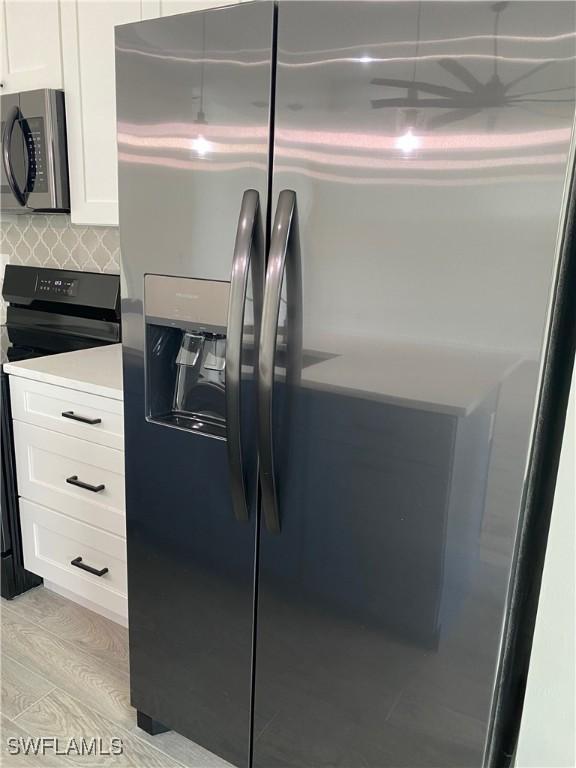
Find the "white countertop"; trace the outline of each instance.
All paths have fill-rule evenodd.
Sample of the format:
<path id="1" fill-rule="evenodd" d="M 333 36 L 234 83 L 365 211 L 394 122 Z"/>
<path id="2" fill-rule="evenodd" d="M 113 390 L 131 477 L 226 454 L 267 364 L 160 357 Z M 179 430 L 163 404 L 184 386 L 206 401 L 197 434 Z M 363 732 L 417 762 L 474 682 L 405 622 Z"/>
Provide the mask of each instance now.
<path id="1" fill-rule="evenodd" d="M 4 363 L 3 370 L 11 375 L 81 391 L 118 400 L 123 400 L 122 360 L 122 344 L 114 344 L 10 363 Z"/>
<path id="2" fill-rule="evenodd" d="M 355 343 L 339 350 L 322 343 L 323 351 L 330 351 L 335 357 L 305 367 L 302 372 L 302 385 L 340 392 L 345 395 L 380 400 L 419 409 L 437 411 L 459 416 L 468 414 L 502 383 L 521 360 L 502 353 L 490 353 L 453 348 L 398 344 L 375 343 L 371 345 Z M 123 399 L 121 343 L 6 364 L 3 369 L 10 374 L 119 400 Z"/>
<path id="3" fill-rule="evenodd" d="M 302 372 L 302 385 L 369 399 L 379 400 L 418 409 L 434 411 L 460 416 L 469 414 L 504 381 L 522 360 L 507 353 L 442 346 L 376 341 L 370 344 L 364 342 L 332 343 L 325 340 L 315 348 L 335 355 L 331 358 L 305 367 Z"/>

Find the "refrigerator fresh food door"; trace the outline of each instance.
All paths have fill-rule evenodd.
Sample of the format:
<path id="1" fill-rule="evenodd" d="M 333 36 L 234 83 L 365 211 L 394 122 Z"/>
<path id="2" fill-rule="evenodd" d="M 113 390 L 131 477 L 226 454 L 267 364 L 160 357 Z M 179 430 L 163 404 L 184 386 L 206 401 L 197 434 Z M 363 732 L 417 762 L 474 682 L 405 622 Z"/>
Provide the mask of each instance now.
<path id="1" fill-rule="evenodd" d="M 575 5 L 555 2 L 305 2 L 279 3 L 273 184 L 274 223 L 265 291 L 259 364 L 262 501 L 259 558 L 253 765 L 257 768 L 275 766 L 482 766 L 487 736 L 516 534 L 518 529 L 549 299 L 553 282 L 574 111 Z"/>
<path id="2" fill-rule="evenodd" d="M 261 2 L 143 22 L 117 28 L 117 99 L 124 367 L 131 697 L 142 724 L 160 722 L 237 765 L 248 766 L 250 742 L 256 517 L 256 454 L 255 423 L 254 364 L 262 290 L 269 151 L 269 112 L 274 4 Z"/>

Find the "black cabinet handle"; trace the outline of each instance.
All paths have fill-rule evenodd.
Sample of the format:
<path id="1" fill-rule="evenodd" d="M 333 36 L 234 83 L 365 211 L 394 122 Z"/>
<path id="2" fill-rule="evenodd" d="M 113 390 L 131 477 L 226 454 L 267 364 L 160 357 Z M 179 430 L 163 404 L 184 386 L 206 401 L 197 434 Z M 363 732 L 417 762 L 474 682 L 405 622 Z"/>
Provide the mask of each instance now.
<path id="1" fill-rule="evenodd" d="M 99 577 L 101 577 L 110 571 L 107 567 L 106 567 L 99 570 L 93 567 L 83 563 L 81 555 L 71 561 L 71 565 L 88 572 Z"/>
<path id="2" fill-rule="evenodd" d="M 96 493 L 100 492 L 105 489 L 105 484 L 93 485 L 89 484 L 79 480 L 77 474 L 66 479 L 67 483 L 81 488 Z"/>
<path id="3" fill-rule="evenodd" d="M 75 414 L 73 411 L 68 411 L 66 412 L 62 412 L 61 416 L 69 419 L 92 425 L 100 424 L 102 420 L 99 418 L 91 418 Z"/>

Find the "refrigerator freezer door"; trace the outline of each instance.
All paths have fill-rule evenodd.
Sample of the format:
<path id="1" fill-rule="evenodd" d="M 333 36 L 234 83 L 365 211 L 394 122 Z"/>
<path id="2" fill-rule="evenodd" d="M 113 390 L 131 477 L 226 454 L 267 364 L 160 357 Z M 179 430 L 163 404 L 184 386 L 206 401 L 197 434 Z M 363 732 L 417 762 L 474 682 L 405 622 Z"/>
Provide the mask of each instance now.
<path id="1" fill-rule="evenodd" d="M 302 327 L 291 325 L 287 315 L 299 286 L 284 280 L 276 355 L 278 364 L 293 332 L 302 333 L 301 379 L 277 364 L 273 396 L 272 434 L 277 517 L 261 515 L 254 727 L 254 766 L 482 766 L 533 416 L 574 112 L 574 3 L 313 2 L 279 3 L 273 191 L 274 208 L 284 190 L 294 190 L 298 209 L 302 280 Z"/>
<path id="2" fill-rule="evenodd" d="M 249 765 L 255 548 L 255 445 L 245 424 L 254 417 L 252 288 L 245 306 L 243 344 L 251 346 L 251 358 L 241 358 L 236 366 L 242 395 L 242 459 L 248 503 L 243 522 L 236 518 L 225 435 L 196 434 L 185 421 L 147 419 L 145 363 L 151 363 L 148 385 L 164 396 L 169 411 L 173 406 L 176 375 L 184 333 L 203 332 L 202 360 L 206 371 L 205 393 L 214 392 L 219 409 L 223 404 L 227 308 L 238 223 L 245 190 L 256 190 L 265 216 L 267 197 L 272 42 L 274 9 L 272 3 L 263 2 L 164 18 L 120 27 L 116 39 L 120 223 L 123 276 L 123 320 L 128 557 L 132 704 L 146 716 L 174 729 L 239 766 Z M 145 275 L 184 278 L 182 286 L 211 286 L 226 300 L 200 307 L 200 290 L 172 290 L 179 281 L 167 280 L 165 295 L 153 294 L 153 317 L 145 317 Z M 154 359 L 145 360 L 145 331 Z"/>

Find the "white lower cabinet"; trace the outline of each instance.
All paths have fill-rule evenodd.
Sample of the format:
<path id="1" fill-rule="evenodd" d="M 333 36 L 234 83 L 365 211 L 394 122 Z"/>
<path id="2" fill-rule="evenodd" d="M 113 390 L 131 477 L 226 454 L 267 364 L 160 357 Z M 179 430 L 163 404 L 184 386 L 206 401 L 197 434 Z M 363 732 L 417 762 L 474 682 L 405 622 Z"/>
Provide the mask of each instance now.
<path id="1" fill-rule="evenodd" d="M 10 386 L 12 413 L 14 420 L 34 424 L 40 427 L 77 437 L 89 442 L 100 444 L 123 451 L 123 407 L 121 401 L 33 380 L 12 376 Z"/>
<path id="2" fill-rule="evenodd" d="M 53 432 L 28 424 L 15 421 L 13 425 L 19 493 L 23 497 L 50 507 L 70 516 L 121 536 L 125 535 L 124 468 L 124 458 L 122 452 L 66 435 Z"/>
<path id="3" fill-rule="evenodd" d="M 68 590 L 120 617 L 127 616 L 127 588 L 126 543 L 125 539 L 70 518 L 21 497 L 20 502 L 21 523 L 25 565 L 27 569 Z"/>
<path id="4" fill-rule="evenodd" d="M 73 599 L 123 623 L 127 622 L 127 595 L 124 468 L 122 401 L 37 380 L 10 375 L 14 438 L 24 560 L 25 567 Z"/>

